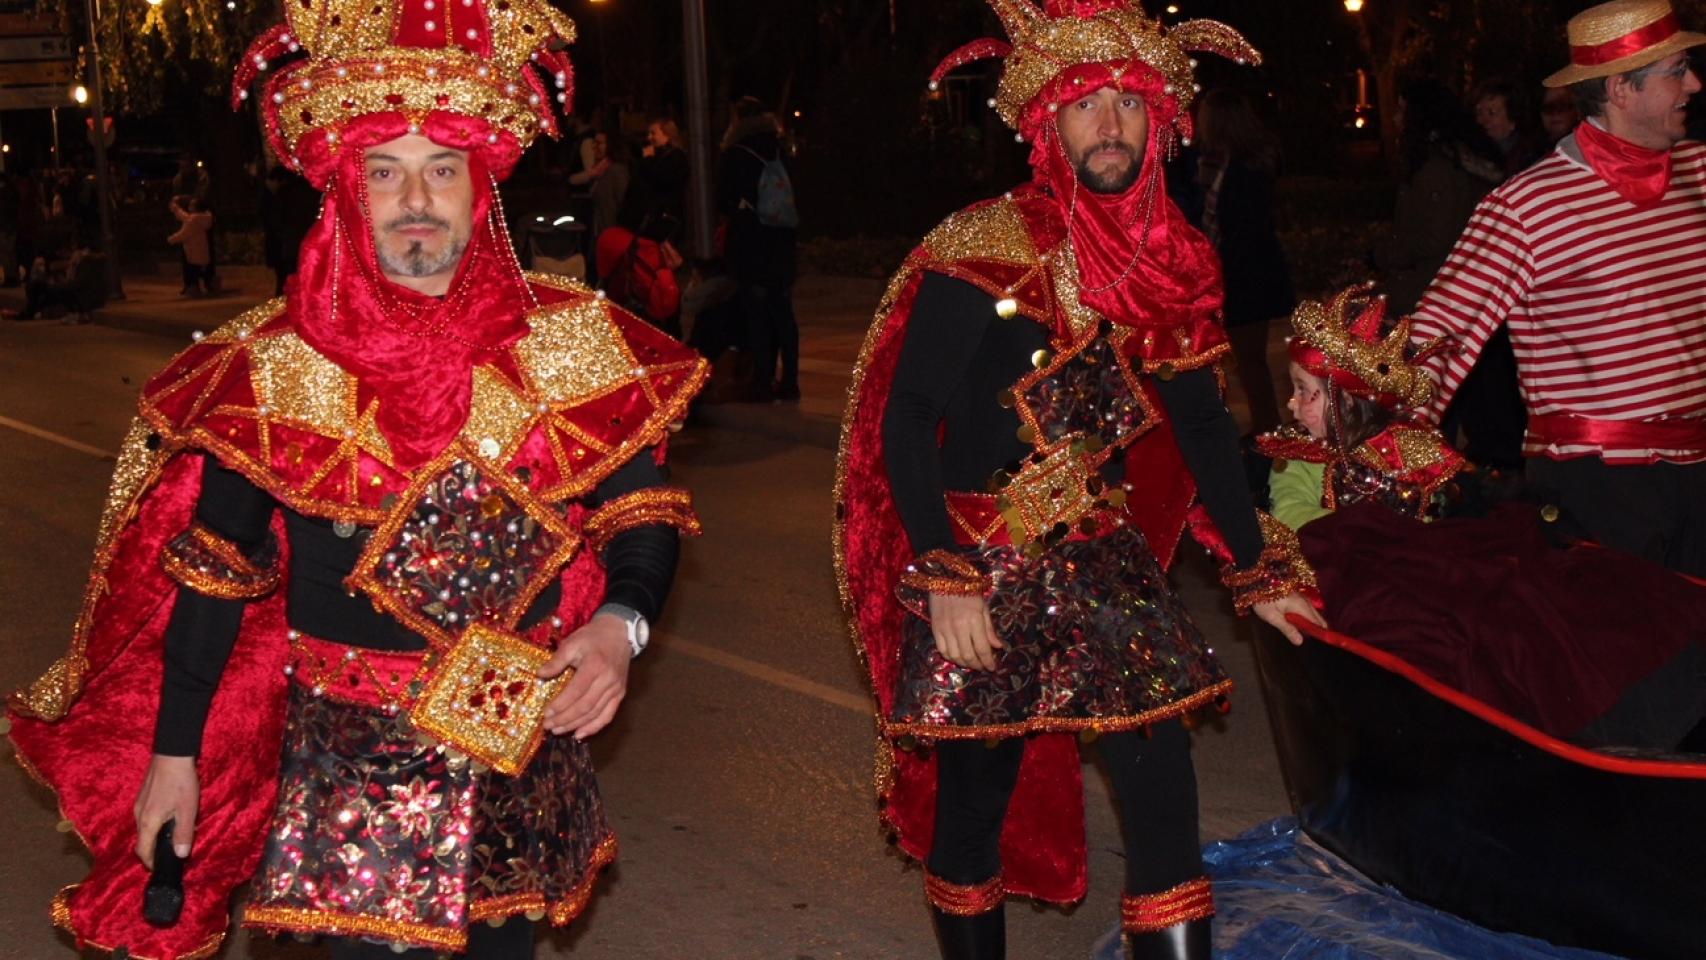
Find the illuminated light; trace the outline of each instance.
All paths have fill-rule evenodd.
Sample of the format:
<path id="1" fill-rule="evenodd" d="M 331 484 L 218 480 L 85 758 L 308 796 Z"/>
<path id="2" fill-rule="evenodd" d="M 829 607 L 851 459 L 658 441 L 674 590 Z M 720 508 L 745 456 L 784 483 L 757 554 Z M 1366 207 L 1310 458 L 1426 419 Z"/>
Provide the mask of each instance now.
<path id="1" fill-rule="evenodd" d="M 87 103 L 89 94 L 86 86 L 79 84 L 73 88 L 72 95 L 74 100 L 79 104 L 83 104 Z"/>
<path id="2" fill-rule="evenodd" d="M 1170 4 L 1165 8 L 1165 12 L 1170 15 L 1176 15 L 1180 12 L 1179 7 L 1175 4 Z"/>
<path id="3" fill-rule="evenodd" d="M 571 215 L 566 215 L 556 219 L 552 224 L 552 226 L 560 226 L 569 223 L 575 222 L 575 218 Z"/>
<path id="4" fill-rule="evenodd" d="M 1344 5 L 1347 11 L 1354 14 L 1361 12 L 1364 6 L 1364 0 L 1344 0 Z"/>
<path id="5" fill-rule="evenodd" d="M 1354 121 L 1354 125 L 1357 129 L 1361 129 L 1365 128 L 1367 123 L 1366 118 L 1358 116 Z"/>
<path id="6" fill-rule="evenodd" d="M 147 0 L 148 5 L 156 7 L 160 6 L 163 2 L 163 0 Z"/>
<path id="7" fill-rule="evenodd" d="M 793 117 L 797 119 L 802 117 L 802 111 L 796 109 L 793 113 Z"/>
<path id="8" fill-rule="evenodd" d="M 536 222 L 542 223 L 546 221 L 546 217 L 541 215 L 536 217 Z"/>
<path id="9" fill-rule="evenodd" d="M 10 144 L 0 144 L 0 153 L 10 153 Z"/>

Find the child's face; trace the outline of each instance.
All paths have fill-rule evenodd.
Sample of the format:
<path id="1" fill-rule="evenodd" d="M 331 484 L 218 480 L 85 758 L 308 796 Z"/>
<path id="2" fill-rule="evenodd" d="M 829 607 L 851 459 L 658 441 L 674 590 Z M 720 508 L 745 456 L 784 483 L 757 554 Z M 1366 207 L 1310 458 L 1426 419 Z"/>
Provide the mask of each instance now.
<path id="1" fill-rule="evenodd" d="M 1289 367 L 1293 390 L 1286 407 L 1314 439 L 1326 438 L 1325 394 L 1323 381 L 1294 362 Z"/>

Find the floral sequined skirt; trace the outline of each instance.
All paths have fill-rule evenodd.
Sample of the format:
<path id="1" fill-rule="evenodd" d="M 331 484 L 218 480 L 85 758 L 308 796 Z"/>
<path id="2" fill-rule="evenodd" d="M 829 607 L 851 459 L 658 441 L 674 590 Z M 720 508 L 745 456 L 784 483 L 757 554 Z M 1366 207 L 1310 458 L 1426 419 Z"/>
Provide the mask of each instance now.
<path id="1" fill-rule="evenodd" d="M 929 739 L 1005 737 L 1037 732 L 1134 729 L 1224 699 L 1232 684 L 1164 574 L 1140 531 L 1123 527 L 1101 537 L 1057 543 L 1032 560 L 1010 545 L 982 547 L 965 555 L 994 585 L 988 601 L 992 621 L 1003 644 L 996 670 L 968 669 L 947 661 L 938 651 L 928 622 L 909 611 L 904 624 L 901 677 L 886 733 Z"/>
<path id="2" fill-rule="evenodd" d="M 466 946 L 468 924 L 520 914 L 565 925 L 585 908 L 598 871 L 614 859 L 616 841 L 608 826 L 586 746 L 571 738 L 549 736 L 528 768 L 513 778 L 487 770 L 418 736 L 406 715 L 311 694 L 300 684 L 292 684 L 279 794 L 263 857 L 245 914 L 245 925 L 269 930 L 357 937 L 458 952 Z"/>

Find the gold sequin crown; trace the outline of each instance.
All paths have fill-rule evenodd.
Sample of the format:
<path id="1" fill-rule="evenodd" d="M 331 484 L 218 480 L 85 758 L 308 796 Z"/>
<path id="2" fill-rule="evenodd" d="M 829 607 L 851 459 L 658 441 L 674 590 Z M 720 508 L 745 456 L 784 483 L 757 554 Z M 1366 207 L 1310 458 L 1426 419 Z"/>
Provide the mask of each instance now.
<path id="1" fill-rule="evenodd" d="M 1364 283 L 1343 290 L 1326 303 L 1306 300 L 1297 307 L 1291 318 L 1295 333 L 1289 344 L 1290 357 L 1311 374 L 1331 380 L 1336 386 L 1386 406 L 1422 407 L 1433 398 L 1435 383 L 1418 362 L 1441 349 L 1447 341 L 1437 338 L 1412 353 L 1409 346 L 1411 322 L 1402 318 L 1388 333 L 1382 334 L 1386 302 L 1384 296 L 1370 296 L 1374 284 Z"/>
<path id="2" fill-rule="evenodd" d="M 373 113 L 401 113 L 417 125 L 435 110 L 485 121 L 496 132 L 508 132 L 524 150 L 539 132 L 557 135 L 556 106 L 566 112 L 572 99 L 573 71 L 565 49 L 577 36 L 572 20 L 543 0 L 285 0 L 286 23 L 273 27 L 251 45 L 234 76 L 233 106 L 245 101 L 256 78 L 275 61 L 303 51 L 308 54 L 279 70 L 265 85 L 262 105 L 275 148 L 289 162 L 307 137 L 318 135 L 335 145 L 342 127 L 352 120 Z"/>
<path id="3" fill-rule="evenodd" d="M 1042 7 L 1028 0 L 989 0 L 1010 40 L 981 39 L 961 47 L 944 59 L 929 80 L 934 90 L 948 73 L 978 59 L 1003 58 L 1004 69 L 993 105 L 1005 123 L 1023 133 L 1038 118 L 1033 112 L 1044 100 L 1043 96 L 1079 67 L 1108 65 L 1116 79 L 1135 63 L 1150 68 L 1160 76 L 1176 122 L 1188 124 L 1188 107 L 1201 87 L 1195 82 L 1193 52 L 1211 52 L 1240 64 L 1258 65 L 1262 57 L 1234 28 L 1212 20 L 1190 20 L 1169 28 L 1146 15 L 1136 0 L 1050 0 Z"/>

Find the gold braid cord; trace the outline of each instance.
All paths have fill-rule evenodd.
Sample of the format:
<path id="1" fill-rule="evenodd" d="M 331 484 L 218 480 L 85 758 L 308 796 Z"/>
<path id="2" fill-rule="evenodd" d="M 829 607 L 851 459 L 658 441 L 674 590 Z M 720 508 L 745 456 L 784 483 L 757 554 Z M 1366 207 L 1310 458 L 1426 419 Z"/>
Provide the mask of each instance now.
<path id="1" fill-rule="evenodd" d="M 1003 904 L 1005 896 L 1001 874 L 981 883 L 969 885 L 953 884 L 926 871 L 925 876 L 925 891 L 927 900 L 940 911 L 949 915 L 965 917 L 981 915 L 990 912 Z"/>
<path id="2" fill-rule="evenodd" d="M 591 514 L 584 523 L 583 531 L 592 550 L 599 553 L 619 534 L 637 528 L 656 525 L 670 526 L 689 536 L 699 535 L 703 530 L 693 508 L 690 492 L 680 488 L 654 487 L 632 492 L 610 501 Z"/>
<path id="3" fill-rule="evenodd" d="M 161 561 L 166 572 L 173 580 L 205 596 L 230 600 L 251 600 L 266 596 L 276 589 L 282 577 L 277 540 L 270 535 L 252 560 L 235 545 L 198 522 L 167 544 L 162 552 Z"/>
<path id="4" fill-rule="evenodd" d="M 1181 884 L 1168 890 L 1152 894 L 1137 895 L 1125 894 L 1121 903 L 1122 927 L 1127 933 L 1146 933 L 1161 930 L 1188 921 L 1206 919 L 1215 915 L 1211 882 L 1207 877 L 1201 877 Z"/>
<path id="5" fill-rule="evenodd" d="M 1293 593 L 1314 591 L 1318 588 L 1314 573 L 1303 555 L 1296 533 L 1288 527 L 1265 512 L 1257 511 L 1265 545 L 1257 563 L 1241 570 L 1228 563 L 1221 568 L 1222 581 L 1232 591 L 1235 610 L 1244 615 L 1256 604 L 1279 599 Z"/>
<path id="6" fill-rule="evenodd" d="M 924 554 L 906 568 L 899 581 L 899 590 L 922 593 L 932 593 L 956 596 L 984 596 L 991 588 L 990 578 L 964 557 L 946 550 L 938 549 Z"/>

